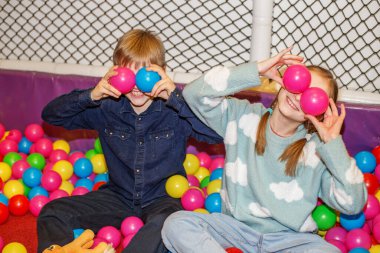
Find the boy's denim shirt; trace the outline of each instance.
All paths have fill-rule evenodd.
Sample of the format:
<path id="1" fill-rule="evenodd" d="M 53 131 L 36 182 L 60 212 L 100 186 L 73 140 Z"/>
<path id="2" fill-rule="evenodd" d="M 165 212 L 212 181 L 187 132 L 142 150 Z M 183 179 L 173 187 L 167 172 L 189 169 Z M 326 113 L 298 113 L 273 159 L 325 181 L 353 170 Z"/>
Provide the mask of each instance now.
<path id="1" fill-rule="evenodd" d="M 167 195 L 165 188 L 166 180 L 171 176 L 177 174 L 186 175 L 183 164 L 185 158 L 187 141 L 190 136 L 200 141 L 206 141 L 210 143 L 217 143 L 222 142 L 222 138 L 202 123 L 191 111 L 183 99 L 181 91 L 177 88 L 172 93 L 167 101 L 156 98 L 147 110 L 139 115 L 135 113 L 127 98 L 123 96 L 119 99 L 108 98 L 98 101 L 92 101 L 90 97 L 91 89 L 85 90 L 75 90 L 68 94 L 63 95 L 50 102 L 43 110 L 42 117 L 48 123 L 65 127 L 67 129 L 93 129 L 97 130 L 109 171 L 109 183 L 105 186 L 123 196 L 127 204 L 134 206 L 145 206 L 152 202 L 156 199 Z"/>

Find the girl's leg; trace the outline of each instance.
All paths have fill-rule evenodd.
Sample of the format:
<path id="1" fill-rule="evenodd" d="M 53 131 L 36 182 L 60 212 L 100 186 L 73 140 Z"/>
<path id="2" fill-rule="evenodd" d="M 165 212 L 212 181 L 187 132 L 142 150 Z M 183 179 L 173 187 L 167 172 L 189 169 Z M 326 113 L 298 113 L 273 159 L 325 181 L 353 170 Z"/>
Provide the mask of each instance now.
<path id="1" fill-rule="evenodd" d="M 52 244 L 65 245 L 73 240 L 73 229 L 81 228 L 84 229 L 92 229 L 95 233 L 104 226 L 112 226 L 119 227 L 124 217 L 133 215 L 132 210 L 124 203 L 111 191 L 107 189 L 103 189 L 80 196 L 76 196 L 61 198 L 48 203 L 43 208 L 37 220 L 38 246 L 38 252 L 41 252 Z"/>
<path id="2" fill-rule="evenodd" d="M 229 216 L 220 213 L 204 214 L 193 212 L 181 211 L 173 214 L 165 221 L 162 233 L 164 243 L 168 250 L 174 253 L 181 252 L 191 253 L 192 252 L 202 252 L 225 253 L 225 249 L 229 247 L 235 247 L 239 248 L 245 252 L 257 252 L 257 245 L 262 235 L 258 233 L 243 223 Z"/>
<path id="3" fill-rule="evenodd" d="M 308 233 L 286 232 L 281 232 L 277 233 L 265 234 L 263 237 L 262 252 L 268 252 L 291 253 L 340 253 L 340 250 L 331 244 L 327 242 L 322 238 L 316 234 Z"/>

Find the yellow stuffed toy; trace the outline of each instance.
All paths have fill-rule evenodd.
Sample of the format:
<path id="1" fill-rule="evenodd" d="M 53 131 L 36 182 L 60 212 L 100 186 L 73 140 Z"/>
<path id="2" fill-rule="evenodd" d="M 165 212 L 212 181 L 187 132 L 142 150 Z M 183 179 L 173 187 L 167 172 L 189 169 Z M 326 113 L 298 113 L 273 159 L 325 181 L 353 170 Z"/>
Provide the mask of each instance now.
<path id="1" fill-rule="evenodd" d="M 43 251 L 43 253 L 115 253 L 115 251 L 112 245 L 104 243 L 104 242 L 99 243 L 94 249 L 90 249 L 94 242 L 93 240 L 95 235 L 93 231 L 86 229 L 80 236 L 75 239 L 70 243 L 62 247 L 58 245 L 53 245 Z"/>

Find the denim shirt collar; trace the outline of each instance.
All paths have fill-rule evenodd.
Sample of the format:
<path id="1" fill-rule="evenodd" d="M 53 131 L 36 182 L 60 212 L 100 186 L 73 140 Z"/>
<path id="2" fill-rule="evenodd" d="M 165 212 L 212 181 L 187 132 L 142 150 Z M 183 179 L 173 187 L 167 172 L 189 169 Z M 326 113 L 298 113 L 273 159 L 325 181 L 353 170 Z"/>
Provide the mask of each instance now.
<path id="1" fill-rule="evenodd" d="M 164 106 L 164 103 L 162 99 L 154 99 L 152 103 L 148 108 L 147 110 L 142 113 L 144 114 L 152 112 L 158 112 L 162 111 L 162 107 Z M 123 100 L 123 106 L 121 106 L 120 110 L 120 114 L 127 112 L 131 113 L 135 113 L 128 99 L 129 98 L 124 97 Z"/>

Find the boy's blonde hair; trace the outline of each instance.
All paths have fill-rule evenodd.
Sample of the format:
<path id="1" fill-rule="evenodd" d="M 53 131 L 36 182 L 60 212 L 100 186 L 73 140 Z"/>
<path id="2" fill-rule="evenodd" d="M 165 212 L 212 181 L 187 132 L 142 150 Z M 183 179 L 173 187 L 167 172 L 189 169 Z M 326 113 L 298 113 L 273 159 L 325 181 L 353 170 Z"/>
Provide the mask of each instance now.
<path id="1" fill-rule="evenodd" d="M 152 32 L 138 29 L 134 29 L 126 33 L 119 39 L 113 54 L 113 64 L 120 66 L 126 66 L 133 62 L 137 68 L 151 64 L 155 64 L 165 68 L 165 50 L 162 42 L 159 37 Z"/>
<path id="2" fill-rule="evenodd" d="M 305 137 L 289 145 L 278 159 L 281 161 L 286 161 L 285 170 L 285 174 L 289 176 L 295 176 L 297 164 L 303 153 L 303 149 L 307 141 Z M 329 84 L 329 96 L 336 102 L 338 94 L 338 87 L 337 83 L 334 78 L 333 74 L 328 70 L 318 66 L 311 65 L 307 67 L 310 71 L 315 73 L 321 77 L 327 80 Z M 263 155 L 265 151 L 266 143 L 265 131 L 266 127 L 270 114 L 268 111 L 262 117 L 259 123 L 258 127 L 257 136 L 257 140 L 255 145 L 255 149 L 258 155 Z M 316 132 L 314 125 L 308 120 L 304 122 L 305 128 L 309 134 Z M 278 100 L 277 95 L 271 105 L 272 109 L 276 107 Z M 316 118 L 323 119 L 323 115 L 320 115 Z"/>

